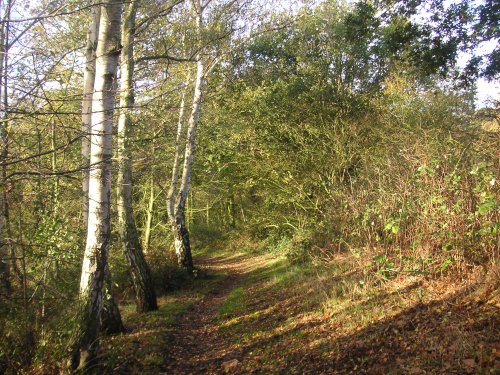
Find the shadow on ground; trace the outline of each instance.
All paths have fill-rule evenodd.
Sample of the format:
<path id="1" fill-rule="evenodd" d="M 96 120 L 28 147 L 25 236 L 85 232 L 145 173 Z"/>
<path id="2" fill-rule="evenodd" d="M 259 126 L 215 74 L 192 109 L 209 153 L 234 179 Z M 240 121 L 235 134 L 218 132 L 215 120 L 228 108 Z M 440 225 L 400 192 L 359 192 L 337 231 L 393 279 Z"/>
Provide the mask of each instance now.
<path id="1" fill-rule="evenodd" d="M 125 310 L 124 314 L 130 333 L 105 340 L 104 351 L 107 374 L 211 374 L 234 373 L 286 374 L 490 374 L 500 370 L 499 320 L 499 306 L 492 301 L 472 302 L 467 297 L 475 286 L 450 279 L 429 280 L 422 276 L 402 277 L 384 280 L 373 276 L 373 269 L 353 269 L 341 261 L 327 268 L 291 265 L 285 259 L 235 256 L 228 258 L 199 258 L 198 263 L 202 265 L 199 279 L 186 289 L 161 297 L 159 312 L 139 315 Z"/>
<path id="2" fill-rule="evenodd" d="M 466 303 L 467 297 L 474 286 L 463 287 L 453 292 L 443 288 L 442 298 L 426 297 L 426 281 L 422 278 L 413 278 L 405 283 L 393 283 L 392 290 L 388 291 L 389 284 L 380 286 L 375 295 L 355 294 L 351 288 L 367 276 L 362 271 L 350 272 L 329 277 L 314 277 L 310 275 L 296 275 L 304 270 L 298 267 L 294 269 L 281 262 L 259 270 L 250 277 L 244 305 L 220 318 L 220 330 L 231 337 L 233 352 L 226 356 L 238 358 L 242 367 L 238 372 L 254 373 L 313 374 L 321 373 L 334 374 L 437 374 L 496 373 L 500 370 L 499 309 L 494 303 Z M 351 286 L 350 292 L 344 292 L 342 286 Z"/>

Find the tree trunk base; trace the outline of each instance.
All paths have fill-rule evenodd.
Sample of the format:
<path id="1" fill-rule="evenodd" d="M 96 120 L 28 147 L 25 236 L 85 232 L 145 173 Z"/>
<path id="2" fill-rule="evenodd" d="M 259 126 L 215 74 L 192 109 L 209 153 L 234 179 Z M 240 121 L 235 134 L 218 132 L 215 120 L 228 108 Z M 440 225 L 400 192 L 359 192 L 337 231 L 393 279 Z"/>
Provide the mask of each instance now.
<path id="1" fill-rule="evenodd" d="M 173 224 L 174 244 L 176 253 L 179 267 L 183 268 L 187 270 L 189 274 L 193 274 L 194 268 L 191 250 L 190 244 L 189 233 L 185 225 L 181 224 Z"/>

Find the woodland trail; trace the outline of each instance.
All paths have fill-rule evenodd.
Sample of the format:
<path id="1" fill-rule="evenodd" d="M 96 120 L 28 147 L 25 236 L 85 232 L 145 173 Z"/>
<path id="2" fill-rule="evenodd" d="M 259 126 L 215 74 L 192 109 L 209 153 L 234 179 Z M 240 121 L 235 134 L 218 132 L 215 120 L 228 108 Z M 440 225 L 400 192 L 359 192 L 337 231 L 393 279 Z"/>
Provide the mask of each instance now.
<path id="1" fill-rule="evenodd" d="M 265 261 L 268 257 L 245 257 L 217 258 L 199 257 L 196 263 L 209 275 L 223 270 L 227 275 L 222 282 L 204 296 L 202 300 L 194 305 L 192 309 L 184 313 L 179 319 L 174 329 L 168 336 L 167 341 L 172 344 L 165 356 L 165 363 L 167 364 L 166 373 L 171 374 L 213 374 L 231 371 L 238 371 L 243 353 L 241 348 L 232 346 L 223 336 L 219 330 L 218 317 L 219 310 L 232 290 L 240 285 L 249 273 Z"/>
<path id="2" fill-rule="evenodd" d="M 500 369 L 500 345 L 498 337 L 500 303 L 495 294 L 477 303 L 466 299 L 473 287 L 470 280 L 460 282 L 447 278 L 426 280 L 424 276 L 411 276 L 377 283 L 377 288 L 360 289 L 360 281 L 368 280 L 364 269 L 348 267 L 340 258 L 321 271 L 312 266 L 290 264 L 286 260 L 269 256 L 231 256 L 226 258 L 198 257 L 196 263 L 200 268 L 199 277 L 179 290 L 168 293 L 160 298 L 159 310 L 148 314 L 132 313 L 123 306 L 128 333 L 108 338 L 103 347 L 103 355 L 106 359 L 103 374 L 314 374 L 450 374 L 497 373 Z"/>

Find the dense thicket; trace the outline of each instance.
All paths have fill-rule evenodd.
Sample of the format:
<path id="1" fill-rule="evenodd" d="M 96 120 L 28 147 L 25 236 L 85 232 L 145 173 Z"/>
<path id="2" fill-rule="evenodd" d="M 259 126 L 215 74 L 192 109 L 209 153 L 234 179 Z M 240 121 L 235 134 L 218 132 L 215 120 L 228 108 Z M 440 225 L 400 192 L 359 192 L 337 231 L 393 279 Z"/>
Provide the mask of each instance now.
<path id="1" fill-rule="evenodd" d="M 429 61 L 423 65 L 413 54 L 414 48 L 429 48 L 420 39 L 397 45 L 398 54 L 388 45 L 395 43 L 393 29 L 401 16 L 380 25 L 373 8 L 364 2 L 351 9 L 324 5 L 310 14 L 304 13 L 294 26 L 257 38 L 234 59 L 231 68 L 221 73 L 221 80 L 231 76 L 231 86 L 212 102 L 205 121 L 217 125 L 207 129 L 202 141 L 204 164 L 199 164 L 198 175 L 212 174 L 211 180 L 200 179 L 194 200 L 203 208 L 203 202 L 215 202 L 215 218 L 204 220 L 202 215 L 195 215 L 195 228 L 203 239 L 206 231 L 218 233 L 225 227 L 237 237 L 244 233 L 263 242 L 268 249 L 288 252 L 294 258 L 327 257 L 334 251 L 348 250 L 361 254 L 366 251 L 388 267 L 421 272 L 434 272 L 493 259 L 498 251 L 498 145 L 496 126 L 487 127 L 498 120 L 476 116 L 472 89 L 456 89 L 456 81 L 443 78 L 444 71 L 453 69 L 448 63 L 429 70 L 438 61 Z"/>
<path id="2" fill-rule="evenodd" d="M 254 2 L 214 1 L 207 5 L 205 23 L 197 29 L 188 2 L 142 1 L 139 5 L 134 38 L 135 78 L 135 103 L 126 103 L 127 115 L 132 125 L 127 131 L 127 153 L 134 176 L 131 206 L 141 243 L 152 271 L 157 292 L 169 291 L 185 276 L 177 269 L 167 198 L 172 179 L 181 97 L 186 97 L 187 109 L 180 119 L 186 123 L 193 102 L 196 62 L 203 61 L 205 87 L 193 165 L 192 187 L 184 203 L 185 221 L 194 249 L 222 247 L 242 251 L 280 252 L 297 261 L 325 261 L 340 251 L 373 259 L 374 270 L 387 279 L 399 272 L 437 275 L 448 272 L 464 272 L 473 265 L 489 266 L 498 262 L 500 221 L 498 109 L 493 102 L 488 110 L 476 108 L 474 83 L 477 77 L 498 78 L 498 45 L 482 56 L 474 49 L 483 42 L 498 43 L 498 4 L 489 0 L 474 8 L 469 2 L 415 1 L 361 1 L 354 3 L 326 1 L 300 8 L 294 16 L 277 12 L 266 13 Z M 58 367 L 64 357 L 72 322 L 86 235 L 81 172 L 89 168 L 81 159 L 81 104 L 85 37 L 91 16 L 86 4 L 42 5 L 32 13 L 52 16 L 34 21 L 23 13 L 2 16 L 4 28 L 10 17 L 27 18 L 10 29 L 14 52 L 5 63 L 8 102 L 2 102 L 2 213 L 2 276 L 9 280 L 0 287 L 0 335 L 10 339 L 0 342 L 0 372 L 24 369 L 32 363 Z M 133 298 L 133 286 L 119 240 L 117 209 L 112 197 L 110 268 L 117 296 L 122 302 Z M 465 64 L 459 57 L 463 52 L 474 52 Z M 118 165 L 112 167 L 112 186 L 116 184 Z"/>

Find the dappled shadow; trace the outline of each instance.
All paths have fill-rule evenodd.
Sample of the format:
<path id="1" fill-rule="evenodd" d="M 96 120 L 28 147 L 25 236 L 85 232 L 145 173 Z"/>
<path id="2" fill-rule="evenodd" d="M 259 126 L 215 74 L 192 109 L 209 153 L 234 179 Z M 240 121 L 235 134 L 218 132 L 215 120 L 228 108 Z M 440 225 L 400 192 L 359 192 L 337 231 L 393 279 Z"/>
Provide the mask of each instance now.
<path id="1" fill-rule="evenodd" d="M 214 319 L 227 296 L 234 288 L 238 287 L 247 276 L 258 267 L 263 266 L 267 261 L 268 257 L 250 257 L 238 255 L 226 258 L 197 258 L 197 263 L 201 265 L 201 275 L 217 272 L 223 272 L 226 276 L 217 286 L 207 291 L 199 302 L 193 305 L 191 309 L 179 318 L 174 329 L 167 334 L 167 341 L 171 343 L 163 352 L 164 364 L 161 368 L 165 373 L 174 374 L 212 373 L 221 366 L 222 362 L 226 359 L 227 343 L 218 331 Z"/>
<path id="2" fill-rule="evenodd" d="M 212 280 L 213 284 L 200 292 L 202 296 L 194 297 L 181 291 L 173 303 L 164 301 L 160 313 L 150 314 L 147 322 L 136 321 L 136 329 L 122 342 L 117 342 L 117 347 L 129 346 L 126 351 L 140 358 L 141 362 L 123 358 L 109 373 L 129 374 L 136 373 L 191 374 L 248 373 L 271 374 L 448 374 L 487 373 L 500 363 L 498 336 L 498 307 L 490 303 L 479 304 L 463 302 L 475 286 L 464 287 L 452 293 L 453 288 L 444 289 L 440 297 L 426 299 L 423 294 L 429 285 L 423 277 L 410 277 L 385 283 L 375 278 L 369 286 L 364 283 L 373 270 L 361 269 L 349 269 L 344 265 L 334 265 L 326 271 L 317 274 L 313 267 L 290 266 L 287 262 L 264 257 L 252 258 L 236 256 L 229 258 L 199 258 L 197 263 L 201 265 L 200 286 Z M 188 298 L 193 298 L 192 307 L 169 310 L 180 302 L 190 303 Z M 228 309 L 221 309 L 229 297 L 238 301 Z M 212 277 L 222 274 L 226 275 L 215 282 Z M 235 368 L 226 368 L 227 363 L 235 363 Z M 168 323 L 169 317 L 178 317 Z"/>
<path id="3" fill-rule="evenodd" d="M 498 340 L 499 314 L 498 306 L 491 304 L 464 304 L 464 299 L 474 288 L 463 288 L 451 295 L 444 295 L 442 299 L 397 306 L 398 297 L 417 293 L 422 285 L 421 279 L 390 292 L 383 292 L 375 296 L 334 310 L 333 316 L 321 314 L 321 306 L 327 297 L 310 300 L 311 285 L 308 281 L 287 283 L 286 279 L 279 282 L 271 281 L 251 285 L 247 305 L 239 311 L 225 317 L 226 321 L 222 323 L 221 332 L 230 334 L 233 339 L 232 351 L 227 356 L 241 359 L 246 372 L 268 373 L 387 374 L 415 374 L 434 373 L 438 374 L 487 373 L 500 363 L 498 356 L 499 344 Z M 337 282 L 360 277 L 359 272 L 347 272 L 343 277 L 333 276 L 327 283 L 329 288 L 334 288 Z M 273 273 L 269 270 L 264 270 L 254 278 L 264 282 Z M 363 319 L 363 314 L 369 315 L 374 305 L 381 310 L 380 316 Z"/>
<path id="4" fill-rule="evenodd" d="M 159 297 L 159 310 L 143 314 L 137 314 L 133 304 L 122 306 L 122 311 L 128 334 L 105 338 L 102 349 L 101 366 L 98 373 L 109 374 L 135 374 L 186 373 L 191 364 L 193 368 L 203 368 L 203 362 L 195 358 L 197 354 L 196 347 L 201 344 L 199 334 L 204 334 L 203 329 L 207 324 L 206 320 L 215 312 L 229 290 L 262 260 L 254 259 L 251 263 L 247 258 L 238 256 L 224 259 L 210 258 L 196 258 L 197 263 L 200 267 L 196 278 L 186 278 L 178 289 Z M 214 361 L 207 355 L 205 361 L 209 363 Z"/>
<path id="5" fill-rule="evenodd" d="M 354 333 L 336 338 L 332 345 L 309 345 L 306 350 L 300 349 L 294 351 L 293 358 L 300 361 L 296 366 L 293 360 L 285 367 L 298 372 L 313 367 L 315 372 L 336 373 L 440 373 L 444 374 L 469 372 L 480 373 L 493 368 L 494 364 L 493 351 L 498 342 L 498 309 L 491 305 L 483 307 L 479 312 L 476 306 L 455 305 L 456 297 L 414 306 L 386 319 L 375 322 Z"/>

